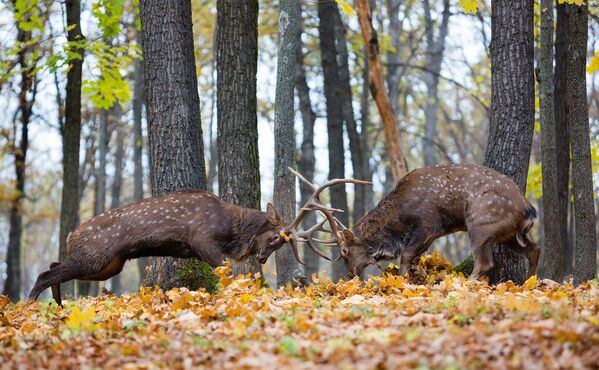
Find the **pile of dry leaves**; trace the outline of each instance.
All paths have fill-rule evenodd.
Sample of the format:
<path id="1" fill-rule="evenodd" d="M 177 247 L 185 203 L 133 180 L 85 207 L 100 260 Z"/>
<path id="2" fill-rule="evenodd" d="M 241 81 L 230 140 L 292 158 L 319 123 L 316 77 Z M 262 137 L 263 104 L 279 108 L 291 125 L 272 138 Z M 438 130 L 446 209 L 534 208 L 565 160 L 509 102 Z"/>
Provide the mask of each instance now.
<path id="1" fill-rule="evenodd" d="M 217 294 L 179 289 L 168 291 L 141 289 L 139 293 L 120 297 L 106 296 L 68 301 L 62 309 L 49 301 L 9 303 L 5 297 L 0 297 L 0 368 L 216 368 L 223 369 L 256 368 L 280 369 L 325 368 L 387 369 L 408 368 L 435 369 L 502 369 L 597 368 L 599 364 L 599 286 L 595 280 L 577 287 L 531 278 L 522 286 L 507 283 L 491 286 L 483 282 L 467 280 L 445 268 L 445 261 L 436 254 L 422 259 L 414 281 L 390 274 L 364 282 L 356 280 L 335 284 L 322 277 L 313 277 L 314 284 L 306 288 L 272 290 L 261 286 L 260 280 L 249 276 L 233 279 L 228 266 L 217 269 L 222 289 Z"/>

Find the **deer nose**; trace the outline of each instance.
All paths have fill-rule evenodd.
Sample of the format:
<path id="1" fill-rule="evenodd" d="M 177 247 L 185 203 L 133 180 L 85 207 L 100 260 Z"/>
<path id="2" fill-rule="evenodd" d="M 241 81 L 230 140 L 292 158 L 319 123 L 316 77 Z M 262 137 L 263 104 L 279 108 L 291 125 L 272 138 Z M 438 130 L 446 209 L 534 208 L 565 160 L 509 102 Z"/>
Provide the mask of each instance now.
<path id="1" fill-rule="evenodd" d="M 261 254 L 260 253 L 257 257 L 258 262 L 261 264 L 267 263 L 266 262 L 268 258 L 268 257 Z"/>

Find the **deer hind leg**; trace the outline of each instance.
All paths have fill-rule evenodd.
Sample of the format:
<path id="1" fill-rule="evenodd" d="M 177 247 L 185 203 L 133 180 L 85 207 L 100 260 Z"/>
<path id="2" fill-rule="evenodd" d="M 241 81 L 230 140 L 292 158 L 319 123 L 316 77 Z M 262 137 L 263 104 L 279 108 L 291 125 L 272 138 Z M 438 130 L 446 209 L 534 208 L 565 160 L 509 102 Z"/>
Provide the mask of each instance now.
<path id="1" fill-rule="evenodd" d="M 492 251 L 492 247 L 493 239 L 488 239 L 481 243 L 477 243 L 474 241 L 472 241 L 472 251 L 474 262 L 474 266 L 472 274 L 471 273 L 470 278 L 474 279 L 478 279 L 490 271 L 494 265 Z"/>

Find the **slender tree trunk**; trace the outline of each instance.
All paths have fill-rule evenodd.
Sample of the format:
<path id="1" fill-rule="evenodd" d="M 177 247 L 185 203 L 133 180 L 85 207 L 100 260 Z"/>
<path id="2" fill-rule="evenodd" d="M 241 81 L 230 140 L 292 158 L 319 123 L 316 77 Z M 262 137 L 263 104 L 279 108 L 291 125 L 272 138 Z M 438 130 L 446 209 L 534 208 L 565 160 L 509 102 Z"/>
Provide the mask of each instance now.
<path id="1" fill-rule="evenodd" d="M 256 78 L 257 68 L 258 0 L 247 0 L 237 1 L 217 0 L 217 34 L 216 38 L 217 82 L 217 107 L 218 173 L 219 195 L 223 200 L 244 207 L 260 209 L 260 180 L 258 148 Z M 234 273 L 261 272 L 261 266 L 254 257 L 242 262 L 236 262 L 233 266 Z"/>
<path id="2" fill-rule="evenodd" d="M 201 120 L 194 53 L 191 11 L 190 0 L 177 0 L 166 2 L 158 0 L 143 0 L 139 2 L 141 23 L 142 49 L 144 56 L 144 80 L 151 166 L 152 194 L 157 195 L 185 188 L 206 189 Z M 149 286 L 159 285 L 166 290 L 178 285 L 176 275 L 177 265 L 184 262 L 174 258 L 153 258 L 144 285 Z"/>
<path id="3" fill-rule="evenodd" d="M 450 4 L 449 0 L 443 0 L 443 8 L 442 17 L 437 36 L 435 36 L 435 29 L 430 7 L 429 0 L 424 0 L 424 6 L 426 29 L 426 38 L 427 42 L 426 53 L 427 58 L 426 65 L 429 72 L 425 73 L 425 82 L 427 89 L 427 99 L 425 109 L 425 130 L 423 144 L 424 163 L 426 167 L 437 163 L 435 147 L 437 132 L 437 116 L 439 105 L 438 91 L 439 79 L 444 52 L 450 14 Z"/>
<path id="4" fill-rule="evenodd" d="M 216 81 L 215 77 L 216 71 L 216 27 L 215 25 L 213 48 L 213 58 L 211 62 L 210 78 L 211 82 L 210 112 L 208 127 L 209 132 L 208 135 L 210 146 L 209 150 L 210 158 L 208 172 L 208 191 L 215 193 L 214 185 L 217 179 L 218 154 L 217 141 L 213 134 L 214 120 L 214 115 L 216 107 Z"/>
<path id="5" fill-rule="evenodd" d="M 372 20 L 369 5 L 367 0 L 357 0 L 357 12 L 361 30 L 362 36 L 366 45 L 367 54 L 369 65 L 369 84 L 371 93 L 374 98 L 383 122 L 383 126 L 385 135 L 385 142 L 389 156 L 392 176 L 395 182 L 399 181 L 407 172 L 407 168 L 401 144 L 401 139 L 399 131 L 399 123 L 396 115 L 392 108 L 391 103 L 384 84 L 384 74 L 380 54 L 378 38 L 372 24 Z"/>
<path id="6" fill-rule="evenodd" d="M 370 164 L 370 151 L 365 149 L 371 147 L 370 142 L 370 132 L 371 128 L 370 111 L 370 95 L 368 81 L 368 61 L 365 57 L 362 72 L 362 83 L 360 104 L 361 124 L 361 135 L 362 149 L 364 147 L 363 166 L 366 170 L 366 175 L 364 180 L 372 182 L 373 174 L 373 169 Z M 374 207 L 374 191 L 372 187 L 367 185 L 364 197 L 365 208 L 365 212 L 367 212 Z"/>
<path id="7" fill-rule="evenodd" d="M 334 19 L 339 16 L 336 2 L 318 2 L 319 29 L 320 45 L 324 79 L 324 90 L 326 101 L 327 126 L 328 134 L 329 179 L 345 177 L 345 160 L 344 156 L 342 99 L 339 87 L 339 66 L 337 62 L 337 51 L 335 45 L 335 25 Z M 339 186 L 329 189 L 332 207 L 343 209 L 348 209 L 347 194 L 344 186 Z M 343 263 L 339 261 L 332 264 L 331 278 L 336 281 L 345 276 L 346 272 Z M 343 213 L 339 215 L 340 221 L 347 225 L 349 220 L 347 213 Z M 337 257 L 339 253 L 338 248 L 333 248 L 333 258 Z"/>
<path id="8" fill-rule="evenodd" d="M 560 234 L 561 230 L 559 223 L 557 177 L 556 132 L 554 98 L 553 44 L 554 24 L 554 0 L 541 0 L 541 30 L 540 35 L 539 82 L 541 125 L 541 134 L 543 202 L 544 252 L 543 260 L 544 276 L 559 282 L 563 280 L 564 245 L 561 244 L 562 239 Z"/>
<path id="9" fill-rule="evenodd" d="M 297 48 L 298 12 L 295 0 L 280 0 L 279 27 L 279 43 L 277 59 L 277 78 L 275 100 L 274 134 L 275 138 L 275 153 L 274 176 L 273 203 L 287 222 L 295 218 L 296 199 L 295 176 L 287 169 L 295 167 L 294 104 L 294 82 L 297 69 L 297 61 L 295 55 Z M 301 276 L 301 271 L 289 245 L 285 246 L 275 252 L 277 273 L 277 286 L 281 287 L 291 283 L 297 277 Z"/>
<path id="10" fill-rule="evenodd" d="M 297 94 L 299 99 L 299 107 L 301 114 L 303 128 L 302 133 L 301 153 L 298 163 L 299 171 L 308 181 L 313 182 L 315 169 L 314 134 L 314 128 L 316 116 L 311 104 L 310 95 L 310 91 L 307 81 L 306 72 L 304 66 L 304 61 L 303 44 L 301 38 L 303 32 L 301 11 L 303 0 L 297 0 L 296 3 L 298 18 L 298 27 L 296 35 L 296 78 L 295 82 Z M 304 248 L 303 259 L 305 263 L 304 270 L 304 274 L 308 277 L 317 272 L 318 274 L 320 258 L 308 248 Z M 311 191 L 300 183 L 300 202 L 302 205 L 306 203 L 311 195 Z M 303 225 L 311 226 L 317 222 L 316 214 L 310 211 L 303 220 Z"/>
<path id="11" fill-rule="evenodd" d="M 112 109 L 113 114 L 112 119 L 113 128 L 116 132 L 116 148 L 114 156 L 114 173 L 111 188 L 111 199 L 110 208 L 113 209 L 119 207 L 120 203 L 123 173 L 123 165 L 125 153 L 124 143 L 125 135 L 125 127 L 122 121 L 122 110 L 118 102 Z M 118 274 L 111 278 L 111 290 L 114 294 L 119 295 L 122 293 L 120 274 Z"/>
<path id="12" fill-rule="evenodd" d="M 23 203 L 25 199 L 26 165 L 27 153 L 29 145 L 29 125 L 36 93 L 34 68 L 35 64 L 27 58 L 31 57 L 27 43 L 31 41 L 31 32 L 18 28 L 17 33 L 17 40 L 22 46 L 17 55 L 18 63 L 21 69 L 19 92 L 18 98 L 19 102 L 18 110 L 20 127 L 15 121 L 13 143 L 13 148 L 15 176 L 16 180 L 14 193 L 10 203 L 9 232 L 9 237 L 6 256 L 7 272 L 4 288 L 4 293 L 14 302 L 19 301 L 22 286 L 21 277 L 21 240 L 23 229 Z M 34 91 L 32 96 L 28 98 L 30 91 Z"/>
<path id="13" fill-rule="evenodd" d="M 364 179 L 367 177 L 364 165 L 364 152 L 360 136 L 354 116 L 352 90 L 350 82 L 349 60 L 346 36 L 347 31 L 338 12 L 335 21 L 335 30 L 337 41 L 339 69 L 339 85 L 343 105 L 342 108 L 343 117 L 348 136 L 353 170 L 353 177 L 359 179 Z M 365 195 L 367 186 L 354 186 L 354 202 L 352 214 L 352 222 L 354 223 L 365 214 Z"/>
<path id="14" fill-rule="evenodd" d="M 387 58 L 388 62 L 387 73 L 387 86 L 392 107 L 395 114 L 399 114 L 400 110 L 399 102 L 401 71 L 399 65 L 401 61 L 401 47 L 402 25 L 399 19 L 399 11 L 403 0 L 386 0 L 387 15 L 389 19 L 388 31 L 393 49 L 387 50 Z M 371 12 L 374 13 L 374 7 L 375 1 L 371 1 L 370 6 Z"/>
<path id="15" fill-rule="evenodd" d="M 485 158 L 485 165 L 505 174 L 513 179 L 524 193 L 526 186 L 526 181 L 530 157 L 534 124 L 534 69 L 533 0 L 492 0 L 492 29 L 491 52 L 492 78 L 491 118 L 488 142 Z M 490 273 L 490 280 L 494 282 L 506 280 L 523 281 L 526 275 L 526 263 L 524 257 L 504 247 L 495 246 L 493 251 L 495 266 Z"/>
<path id="16" fill-rule="evenodd" d="M 570 198 L 569 184 L 570 180 L 570 142 L 568 128 L 568 115 L 567 111 L 568 101 L 568 75 L 569 9 L 566 4 L 557 4 L 556 36 L 555 43 L 554 105 L 555 113 L 555 129 L 556 159 L 557 163 L 555 176 L 557 180 L 558 204 L 558 223 L 560 239 L 559 244 L 564 248 L 563 271 L 564 276 L 572 274 L 573 260 L 573 248 L 568 236 L 568 226 L 569 222 L 568 213 Z"/>
<path id="17" fill-rule="evenodd" d="M 75 49 L 74 52 L 80 55 L 80 58 L 71 58 L 68 62 L 65 107 L 65 124 L 62 131 L 63 149 L 63 181 L 60 216 L 59 249 L 59 262 L 67 259 L 66 239 L 69 233 L 74 229 L 78 222 L 80 194 L 79 184 L 80 180 L 79 173 L 79 158 L 81 127 L 81 96 L 82 68 L 84 53 L 84 49 Z M 66 0 L 67 36 L 68 41 L 74 42 L 82 39 L 80 20 L 80 0 Z M 61 290 L 67 296 L 74 296 L 74 281 L 61 284 Z"/>
<path id="18" fill-rule="evenodd" d="M 595 223 L 594 197 L 590 140 L 588 105 L 587 101 L 586 66 L 588 31 L 588 3 L 580 6 L 569 4 L 570 12 L 569 26 L 570 50 L 568 68 L 568 79 L 569 85 L 568 92 L 570 96 L 568 109 L 571 145 L 572 151 L 572 173 L 574 197 L 574 211 L 576 232 L 574 250 L 574 283 L 578 284 L 597 276 L 597 243 Z"/>
<path id="19" fill-rule="evenodd" d="M 143 59 L 135 60 L 132 104 L 133 118 L 133 144 L 134 180 L 133 200 L 137 201 L 143 199 L 144 195 L 144 183 L 143 160 L 144 143 L 143 130 L 143 104 L 144 106 Z M 146 267 L 150 264 L 150 257 L 137 258 L 137 263 L 140 282 L 144 279 Z M 136 36 L 137 44 L 141 46 L 141 32 L 136 30 Z"/>

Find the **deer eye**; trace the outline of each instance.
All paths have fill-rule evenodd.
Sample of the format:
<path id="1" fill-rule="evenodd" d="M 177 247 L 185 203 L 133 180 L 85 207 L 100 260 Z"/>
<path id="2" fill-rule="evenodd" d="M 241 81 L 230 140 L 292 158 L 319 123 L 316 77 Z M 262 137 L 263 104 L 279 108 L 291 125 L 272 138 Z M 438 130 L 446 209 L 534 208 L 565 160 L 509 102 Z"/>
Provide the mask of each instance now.
<path id="1" fill-rule="evenodd" d="M 273 234 L 269 239 L 270 242 L 274 242 L 279 240 L 280 238 L 281 237 L 277 234 Z"/>

